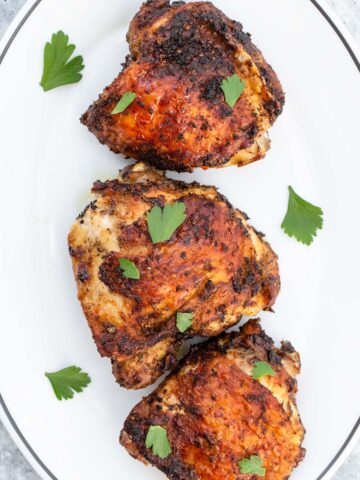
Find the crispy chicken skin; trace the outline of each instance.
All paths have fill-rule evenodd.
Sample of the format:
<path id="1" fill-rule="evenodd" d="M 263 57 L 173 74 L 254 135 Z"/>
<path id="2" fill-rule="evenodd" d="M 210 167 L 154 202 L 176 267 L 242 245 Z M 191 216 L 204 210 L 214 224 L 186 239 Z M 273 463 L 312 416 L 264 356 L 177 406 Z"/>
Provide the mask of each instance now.
<path id="1" fill-rule="evenodd" d="M 128 388 L 141 388 L 152 383 L 166 370 L 174 366 L 177 360 L 177 353 L 184 339 L 194 336 L 215 336 L 238 322 L 241 315 L 255 315 L 263 309 L 270 309 L 276 298 L 280 285 L 277 257 L 259 233 L 248 224 L 246 215 L 235 209 L 214 188 L 171 180 L 162 173 L 141 162 L 123 170 L 117 179 L 105 182 L 96 181 L 92 190 L 96 198 L 78 218 L 72 227 L 68 239 L 78 291 L 78 295 L 100 354 L 112 358 L 114 373 L 120 384 Z M 162 205 L 176 201 L 184 202 L 187 218 L 167 242 L 153 244 L 148 231 L 146 213 L 155 205 Z M 126 258 L 135 263 L 141 274 L 139 281 L 125 278 L 119 268 L 119 258 Z M 182 335 L 176 327 L 176 315 L 177 311 L 194 313 L 192 327 Z"/>
<path id="2" fill-rule="evenodd" d="M 263 157 L 270 146 L 266 133 L 283 110 L 284 94 L 280 83 L 274 71 L 251 41 L 250 35 L 244 32 L 241 24 L 228 18 L 209 2 L 196 2 L 192 3 L 176 2 L 170 4 L 169 0 L 147 0 L 131 22 L 128 37 L 131 53 L 128 57 L 121 73 L 82 117 L 82 121 L 97 138 L 115 152 L 140 160 L 147 161 L 158 168 L 180 171 L 190 171 L 195 167 L 205 168 L 247 164 Z M 220 87 L 222 80 L 235 73 L 247 82 L 245 90 L 233 110 L 225 102 L 224 95 Z M 136 93 L 137 98 L 122 114 L 111 115 L 112 111 L 123 94 L 130 91 Z"/>
<path id="3" fill-rule="evenodd" d="M 240 332 L 225 334 L 204 344 L 194 347 L 175 372 L 171 375 L 150 395 L 137 404 L 128 416 L 121 434 L 120 441 L 133 457 L 156 466 L 172 480 L 254 480 L 261 477 L 250 474 L 240 474 L 239 461 L 252 455 L 260 457 L 266 470 L 264 480 L 286 480 L 296 465 L 303 459 L 305 452 L 301 447 L 304 436 L 304 430 L 298 412 L 295 399 L 297 388 L 296 376 L 300 373 L 300 357 L 288 342 L 283 342 L 281 349 L 275 348 L 272 340 L 264 333 L 257 320 L 251 320 L 241 328 Z M 151 425 L 159 425 L 166 429 L 172 452 L 168 457 L 162 460 L 145 447 L 146 434 Z M 276 373 L 275 377 L 267 376 L 254 381 L 251 374 L 256 361 L 269 362 Z"/>

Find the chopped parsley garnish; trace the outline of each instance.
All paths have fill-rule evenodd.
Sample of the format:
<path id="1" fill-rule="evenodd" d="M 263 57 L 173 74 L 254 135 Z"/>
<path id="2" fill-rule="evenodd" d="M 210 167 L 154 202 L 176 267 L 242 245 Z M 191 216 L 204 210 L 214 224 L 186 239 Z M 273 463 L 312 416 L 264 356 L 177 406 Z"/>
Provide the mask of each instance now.
<path id="1" fill-rule="evenodd" d="M 188 312 L 177 312 L 176 321 L 176 325 L 178 329 L 182 334 L 192 326 L 193 314 L 194 313 Z"/>
<path id="2" fill-rule="evenodd" d="M 119 101 L 111 113 L 114 115 L 117 114 L 124 112 L 129 105 L 135 100 L 136 96 L 136 94 L 132 92 L 128 92 L 124 93 Z"/>
<path id="3" fill-rule="evenodd" d="M 169 240 L 178 227 L 183 223 L 186 218 L 186 214 L 185 212 L 186 208 L 184 202 L 176 202 L 167 204 L 166 204 L 163 209 L 158 206 L 153 207 L 150 211 L 147 212 L 147 222 L 150 235 L 153 243 L 155 244 Z"/>
<path id="4" fill-rule="evenodd" d="M 312 243 L 318 229 L 322 229 L 323 225 L 323 213 L 322 209 L 308 202 L 302 198 L 295 192 L 291 186 L 288 186 L 289 192 L 288 210 L 281 226 L 287 235 L 291 237 L 294 236 L 298 241 L 308 245 Z"/>
<path id="5" fill-rule="evenodd" d="M 55 372 L 51 373 L 46 372 L 45 375 L 49 380 L 56 396 L 60 400 L 64 399 L 67 400 L 73 398 L 74 391 L 79 393 L 83 391 L 84 387 L 85 389 L 91 381 L 91 379 L 87 373 L 81 371 L 81 368 L 75 366 L 71 366 Z"/>
<path id="6" fill-rule="evenodd" d="M 258 456 L 254 455 L 251 455 L 250 458 L 246 458 L 239 461 L 239 467 L 242 474 L 259 475 L 257 476 L 263 477 L 265 476 L 265 472 L 266 472 L 265 468 L 263 467 L 263 463 L 262 459 Z"/>
<path id="7" fill-rule="evenodd" d="M 252 371 L 252 375 L 253 379 L 257 380 L 264 376 L 275 376 L 276 373 L 271 366 L 271 365 L 266 362 L 260 361 L 259 361 L 254 364 L 254 367 Z"/>
<path id="8" fill-rule="evenodd" d="M 153 454 L 158 456 L 162 459 L 167 458 L 172 452 L 172 450 L 168 439 L 166 430 L 160 426 L 151 426 L 148 431 L 145 442 L 145 446 L 149 449 L 152 448 Z"/>
<path id="9" fill-rule="evenodd" d="M 69 60 L 76 47 L 72 44 L 68 44 L 70 38 L 61 31 L 53 34 L 51 39 L 51 43 L 47 42 L 44 49 L 44 55 L 43 74 L 40 84 L 45 92 L 63 85 L 75 83 L 80 81 L 82 77 L 81 71 L 84 69 L 83 57 L 79 55 Z"/>
<path id="10" fill-rule="evenodd" d="M 232 108 L 233 108 L 245 89 L 246 84 L 245 80 L 240 79 L 240 78 L 237 74 L 233 74 L 235 75 L 229 76 L 221 82 L 221 88 L 224 92 L 225 98 L 226 103 Z"/>
<path id="11" fill-rule="evenodd" d="M 125 258 L 120 258 L 119 261 L 119 267 L 122 272 L 123 276 L 127 278 L 136 280 L 140 279 L 140 273 L 138 269 L 134 263 L 132 261 Z"/>

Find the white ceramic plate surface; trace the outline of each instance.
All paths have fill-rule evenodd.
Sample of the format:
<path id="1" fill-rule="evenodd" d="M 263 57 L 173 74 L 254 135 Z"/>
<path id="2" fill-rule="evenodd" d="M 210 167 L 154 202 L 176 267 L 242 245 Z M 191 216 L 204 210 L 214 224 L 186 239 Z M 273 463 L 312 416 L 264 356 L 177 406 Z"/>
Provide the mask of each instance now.
<path id="1" fill-rule="evenodd" d="M 119 432 L 128 413 L 145 392 L 127 392 L 114 384 L 109 361 L 98 355 L 77 299 L 66 240 L 69 228 L 76 216 L 89 200 L 88 192 L 94 180 L 115 177 L 118 169 L 130 163 L 107 150 L 78 121 L 80 115 L 119 71 L 128 49 L 125 37 L 129 21 L 140 6 L 140 0 L 40 0 L 26 5 L 1 43 L 0 88 L 1 229 L 0 274 L 1 328 L 0 339 L 0 388 L 2 407 L 0 415 L 26 456 L 44 479 L 73 480 L 111 479 L 154 480 L 164 478 L 161 473 L 132 459 L 118 443 Z M 331 13 L 320 12 L 321 7 L 309 0 L 214 0 L 215 4 L 231 17 L 241 21 L 277 71 L 287 93 L 286 109 L 271 132 L 272 148 L 265 160 L 241 169 L 198 171 L 179 177 L 216 185 L 235 205 L 248 213 L 256 227 L 264 232 L 281 259 L 282 289 L 276 305 L 276 314 L 262 314 L 266 331 L 277 340 L 290 339 L 301 353 L 303 366 L 299 382 L 298 403 L 307 432 L 305 444 L 308 456 L 291 477 L 295 480 L 314 480 L 329 478 L 355 439 L 360 400 L 358 366 L 360 322 L 359 280 L 360 262 L 358 242 L 360 237 L 359 204 L 360 161 L 358 151 L 360 97 L 359 68 L 354 47 Z M 85 60 L 84 79 L 79 83 L 44 93 L 38 84 L 41 75 L 43 45 L 59 28 L 68 33 Z M 290 184 L 303 196 L 324 208 L 324 227 L 311 247 L 304 246 L 284 235 L 280 227 L 287 206 L 287 188 Z M 92 383 L 84 392 L 68 402 L 57 402 L 43 373 L 76 363 L 91 374 Z"/>

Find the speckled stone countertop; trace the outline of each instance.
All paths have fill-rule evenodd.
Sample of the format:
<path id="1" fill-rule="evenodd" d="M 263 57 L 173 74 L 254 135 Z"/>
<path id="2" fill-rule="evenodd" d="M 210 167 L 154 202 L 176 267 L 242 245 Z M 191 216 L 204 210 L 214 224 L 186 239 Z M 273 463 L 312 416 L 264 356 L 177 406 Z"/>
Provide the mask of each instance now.
<path id="1" fill-rule="evenodd" d="M 0 480 L 40 480 L 40 477 L 36 474 L 12 441 L 6 430 L 0 422 Z M 326 0 L 335 10 L 353 36 L 360 46 L 360 0 Z M 360 442 L 344 464 L 333 478 L 333 480 L 360 480 Z M 20 8 L 24 5 L 26 0 L 0 0 L 0 38 Z"/>

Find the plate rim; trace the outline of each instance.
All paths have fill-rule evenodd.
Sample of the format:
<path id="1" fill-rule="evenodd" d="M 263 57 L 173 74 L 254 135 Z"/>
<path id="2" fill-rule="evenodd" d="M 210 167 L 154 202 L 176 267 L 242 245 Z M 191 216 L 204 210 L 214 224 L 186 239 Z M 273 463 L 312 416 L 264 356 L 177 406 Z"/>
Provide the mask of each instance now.
<path id="1" fill-rule="evenodd" d="M 39 457 L 26 439 L 16 422 L 0 392 L 0 419 L 16 445 L 27 460 L 34 469 L 43 480 L 59 480 L 51 471 Z M 335 33 L 347 51 L 360 74 L 360 50 L 354 39 L 343 23 L 332 8 L 326 4 L 324 0 L 308 0 L 322 16 Z M 43 0 L 27 0 L 8 27 L 0 41 L 0 67 L 13 42 L 21 30 L 23 26 L 37 7 Z M 331 478 L 340 467 L 351 452 L 354 446 L 360 439 L 360 415 L 348 436 L 339 450 L 328 465 L 315 480 L 330 480 Z"/>

